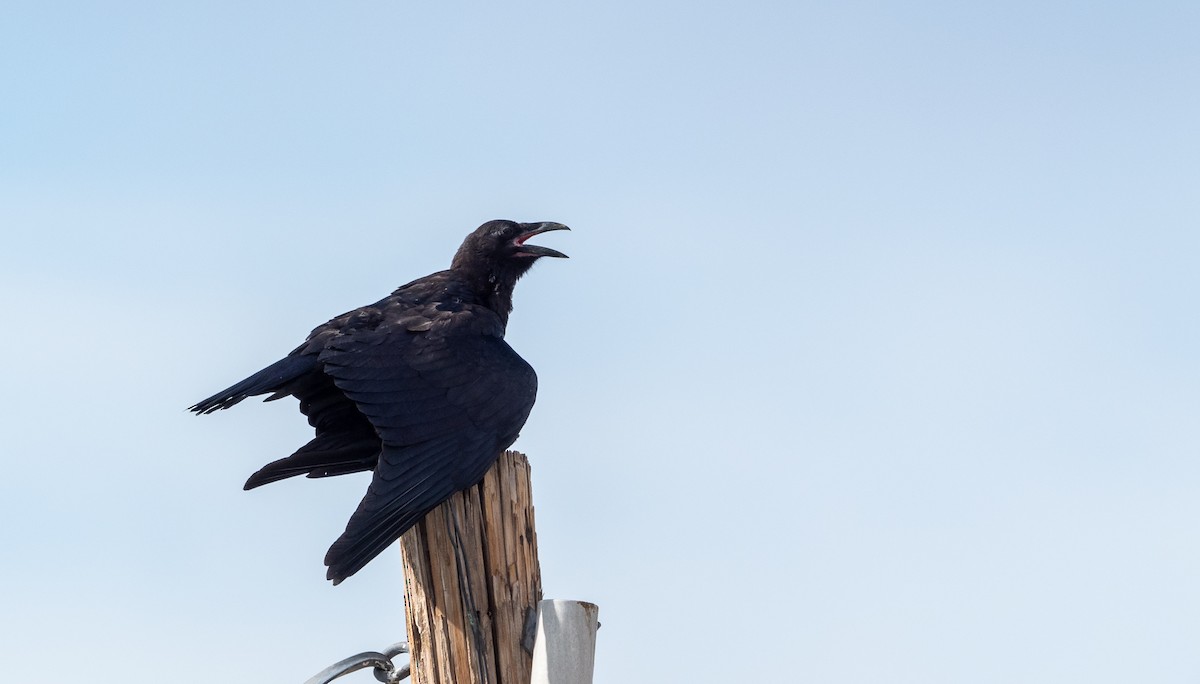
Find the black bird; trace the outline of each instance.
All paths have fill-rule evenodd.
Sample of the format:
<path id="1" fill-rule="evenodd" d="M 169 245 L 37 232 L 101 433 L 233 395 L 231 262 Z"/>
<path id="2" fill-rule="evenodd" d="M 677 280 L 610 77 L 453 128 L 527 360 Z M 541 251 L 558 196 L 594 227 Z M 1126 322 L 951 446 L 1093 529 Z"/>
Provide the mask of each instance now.
<path id="1" fill-rule="evenodd" d="M 228 408 L 248 397 L 271 393 L 266 402 L 293 395 L 316 432 L 314 439 L 290 456 L 268 464 L 247 479 L 245 490 L 300 474 L 314 478 L 375 470 L 369 489 L 341 535 L 326 553 L 327 577 L 335 584 L 354 574 L 448 497 L 479 482 L 500 453 L 515 441 L 534 404 L 537 382 L 534 370 L 503 340 L 516 282 L 541 257 L 567 257 L 558 251 L 525 242 L 535 235 L 568 227 L 554 222 L 526 223 L 494 219 L 469 234 L 454 257 L 450 268 L 415 280 L 375 303 L 343 314 L 314 329 L 305 342 L 281 360 L 189 408 L 200 415 Z"/>

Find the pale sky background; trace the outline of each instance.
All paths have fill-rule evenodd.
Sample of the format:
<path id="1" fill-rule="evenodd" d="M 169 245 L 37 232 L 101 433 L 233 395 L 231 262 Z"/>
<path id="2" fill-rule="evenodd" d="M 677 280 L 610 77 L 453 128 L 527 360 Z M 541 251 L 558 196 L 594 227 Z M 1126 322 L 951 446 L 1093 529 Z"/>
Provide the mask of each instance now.
<path id="1" fill-rule="evenodd" d="M 573 258 L 539 264 L 519 285 L 508 340 L 540 372 L 540 398 L 517 446 L 532 458 L 545 595 L 600 604 L 597 682 L 1036 683 L 1196 682 L 1200 676 L 1200 3 L 1182 2 L 258 2 L 6 2 L 0 11 L 0 280 L 3 470 L 0 480 L 0 660 L 6 682 L 300 682 L 340 658 L 404 638 L 399 550 L 389 551 L 338 588 L 323 580 L 322 557 L 364 492 L 368 476 L 288 481 L 245 494 L 245 476 L 304 443 L 311 432 L 291 400 L 196 418 L 184 408 L 286 354 L 317 324 L 446 265 L 464 235 L 487 218 L 564 221 L 575 230 L 541 239 Z"/>

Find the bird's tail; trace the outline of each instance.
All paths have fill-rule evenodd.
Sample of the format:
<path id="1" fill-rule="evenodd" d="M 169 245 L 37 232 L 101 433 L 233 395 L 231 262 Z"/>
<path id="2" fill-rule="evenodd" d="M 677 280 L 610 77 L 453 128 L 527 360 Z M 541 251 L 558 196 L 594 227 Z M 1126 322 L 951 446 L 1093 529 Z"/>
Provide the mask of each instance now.
<path id="1" fill-rule="evenodd" d="M 222 391 L 191 406 L 189 410 L 199 414 L 205 414 L 233 406 L 250 396 L 259 395 L 275 391 L 276 396 L 268 397 L 268 401 L 286 396 L 287 392 L 280 393 L 284 385 L 312 370 L 316 363 L 316 356 L 290 355 Z"/>

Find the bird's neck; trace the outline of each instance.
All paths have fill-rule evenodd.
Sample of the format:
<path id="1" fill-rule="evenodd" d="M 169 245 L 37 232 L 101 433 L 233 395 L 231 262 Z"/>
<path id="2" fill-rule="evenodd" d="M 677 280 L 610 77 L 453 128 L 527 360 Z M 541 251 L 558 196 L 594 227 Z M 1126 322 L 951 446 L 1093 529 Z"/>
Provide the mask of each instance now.
<path id="1" fill-rule="evenodd" d="M 497 314 L 505 324 L 513 308 L 513 294 L 519 274 L 479 270 L 465 270 L 459 274 L 465 281 L 480 303 Z"/>
<path id="2" fill-rule="evenodd" d="M 499 281 L 493 284 L 485 299 L 486 306 L 498 314 L 505 326 L 506 326 L 509 315 L 513 309 L 513 295 L 515 283 L 515 279 L 510 283 Z"/>

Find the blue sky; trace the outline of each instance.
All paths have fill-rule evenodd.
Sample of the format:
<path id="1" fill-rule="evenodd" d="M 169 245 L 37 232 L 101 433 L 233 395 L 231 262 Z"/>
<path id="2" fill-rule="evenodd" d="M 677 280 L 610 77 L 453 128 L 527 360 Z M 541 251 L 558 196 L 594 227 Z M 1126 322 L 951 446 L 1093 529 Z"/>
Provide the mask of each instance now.
<path id="1" fill-rule="evenodd" d="M 508 340 L 540 373 L 540 399 L 517 445 L 532 458 L 545 593 L 601 605 L 596 681 L 1027 682 L 1193 682 L 1200 673 L 1200 323 L 1196 310 L 1200 248 L 1200 11 L 1194 3 L 785 3 L 17 2 L 0 10 L 0 309 L 6 316 L 0 543 L 5 604 L 0 653 L 10 680 L 46 683 L 85 670 L 92 681 L 301 681 L 336 660 L 404 637 L 398 550 L 334 589 L 324 581 L 321 558 L 365 490 L 366 476 L 284 482 L 245 494 L 244 477 L 307 440 L 308 428 L 293 403 L 253 404 L 199 419 L 183 408 L 287 353 L 314 325 L 446 265 L 464 234 L 488 218 L 562 221 L 575 230 L 542 240 L 573 258 L 539 265 L 519 286 Z"/>

